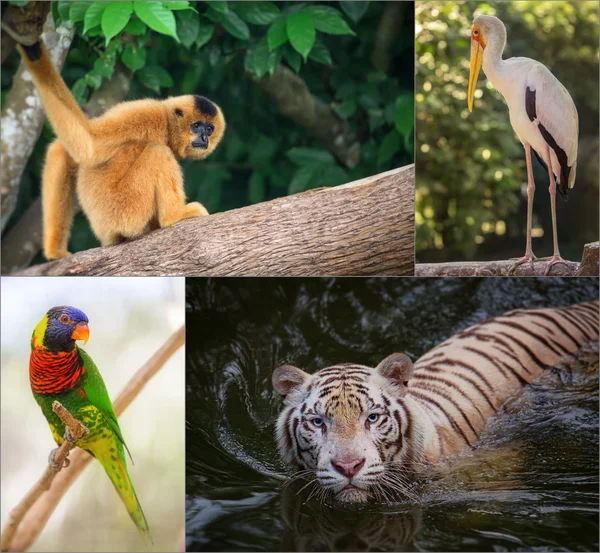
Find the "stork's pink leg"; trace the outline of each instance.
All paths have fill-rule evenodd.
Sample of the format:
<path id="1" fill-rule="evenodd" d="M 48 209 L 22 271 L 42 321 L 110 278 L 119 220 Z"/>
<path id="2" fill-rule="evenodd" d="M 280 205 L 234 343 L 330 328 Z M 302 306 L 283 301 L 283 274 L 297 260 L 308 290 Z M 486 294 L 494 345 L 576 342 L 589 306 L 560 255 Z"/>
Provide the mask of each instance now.
<path id="1" fill-rule="evenodd" d="M 528 143 L 524 143 L 524 145 L 526 156 L 528 181 L 527 194 L 528 199 L 527 216 L 527 236 L 525 256 L 517 260 L 513 266 L 509 269 L 508 274 L 510 275 L 516 267 L 524 263 L 532 262 L 537 259 L 532 250 L 531 233 L 533 200 L 535 189 L 535 185 L 532 166 L 530 146 Z"/>
<path id="2" fill-rule="evenodd" d="M 558 263 L 568 264 L 560 255 L 558 244 L 557 232 L 556 215 L 556 184 L 554 175 L 552 170 L 550 150 L 547 144 L 546 147 L 546 152 L 547 164 L 549 169 L 548 171 L 550 179 L 549 194 L 550 192 L 553 235 L 554 250 L 552 258 L 549 261 L 544 274 L 548 275 L 552 266 Z"/>

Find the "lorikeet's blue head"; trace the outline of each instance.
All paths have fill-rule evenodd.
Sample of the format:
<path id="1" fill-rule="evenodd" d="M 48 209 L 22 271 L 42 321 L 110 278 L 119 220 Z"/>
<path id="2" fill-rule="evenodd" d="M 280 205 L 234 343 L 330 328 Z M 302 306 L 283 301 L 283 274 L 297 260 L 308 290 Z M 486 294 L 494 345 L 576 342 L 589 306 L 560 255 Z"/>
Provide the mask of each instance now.
<path id="1" fill-rule="evenodd" d="M 89 337 L 88 318 L 83 312 L 76 308 L 69 306 L 60 306 L 50 309 L 34 331 L 33 339 L 34 343 L 51 351 L 72 351 L 76 340 L 83 340 L 85 345 Z"/>

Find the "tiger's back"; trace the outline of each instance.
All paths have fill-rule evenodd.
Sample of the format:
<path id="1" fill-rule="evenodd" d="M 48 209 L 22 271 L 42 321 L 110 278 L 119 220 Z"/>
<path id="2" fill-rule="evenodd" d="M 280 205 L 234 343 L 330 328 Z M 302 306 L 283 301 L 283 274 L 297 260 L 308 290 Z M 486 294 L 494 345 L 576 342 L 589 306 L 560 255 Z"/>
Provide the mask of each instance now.
<path id="1" fill-rule="evenodd" d="M 286 461 L 300 466 L 320 484 L 324 493 L 331 493 L 337 500 L 360 502 L 375 496 L 389 499 L 389 491 L 406 490 L 406 482 L 425 466 L 433 466 L 443 458 L 474 444 L 488 420 L 513 393 L 536 378 L 547 367 L 555 366 L 562 356 L 574 353 L 589 341 L 598 340 L 598 301 L 561 308 L 515 310 L 465 329 L 432 349 L 413 364 L 405 354 L 391 354 L 374 369 L 347 363 L 325 368 L 312 375 L 288 365 L 277 368 L 273 375 L 274 388 L 285 397 L 285 406 L 279 417 L 277 431 L 280 452 Z"/>

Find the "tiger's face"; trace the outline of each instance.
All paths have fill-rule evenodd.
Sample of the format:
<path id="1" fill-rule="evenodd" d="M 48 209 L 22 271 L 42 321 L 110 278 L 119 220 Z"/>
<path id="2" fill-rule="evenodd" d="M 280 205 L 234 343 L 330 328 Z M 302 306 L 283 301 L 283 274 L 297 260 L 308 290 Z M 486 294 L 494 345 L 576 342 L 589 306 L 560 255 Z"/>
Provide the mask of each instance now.
<path id="1" fill-rule="evenodd" d="M 409 425 L 408 414 L 401 404 L 413 368 L 410 360 L 405 354 L 393 354 L 380 363 L 376 369 L 359 365 L 343 364 L 325 368 L 312 375 L 290 365 L 279 366 L 273 373 L 273 386 L 285 399 L 285 407 L 278 419 L 277 434 L 280 453 L 287 462 L 296 464 L 314 476 L 324 492 L 343 502 L 364 502 L 373 497 L 385 497 L 385 489 L 392 486 L 399 476 L 394 476 L 397 460 L 402 458 L 404 431 Z"/>

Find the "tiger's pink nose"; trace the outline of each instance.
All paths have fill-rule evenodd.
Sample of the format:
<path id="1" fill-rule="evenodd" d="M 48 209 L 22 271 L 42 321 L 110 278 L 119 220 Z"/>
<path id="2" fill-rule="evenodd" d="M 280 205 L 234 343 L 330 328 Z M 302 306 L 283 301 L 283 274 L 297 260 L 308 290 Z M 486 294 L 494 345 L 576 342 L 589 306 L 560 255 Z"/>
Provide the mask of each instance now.
<path id="1" fill-rule="evenodd" d="M 350 479 L 351 479 L 358 473 L 365 463 L 365 458 L 361 459 L 355 459 L 347 461 L 345 460 L 332 460 L 331 462 L 335 470 Z"/>

